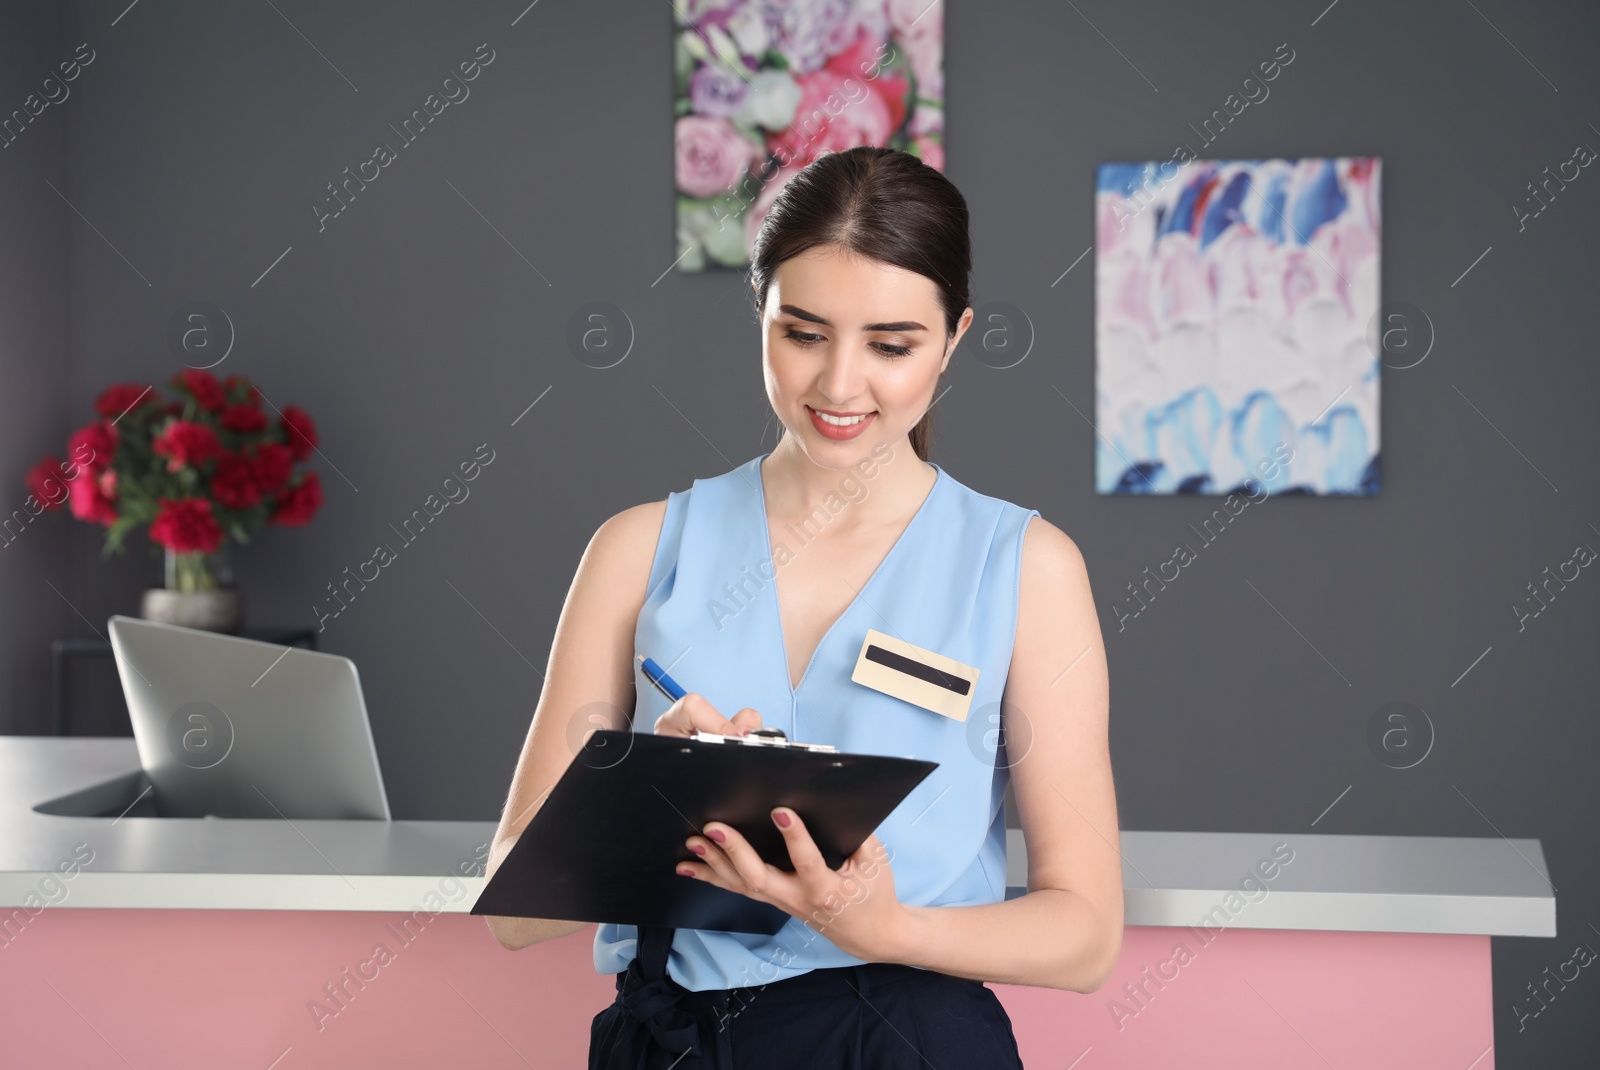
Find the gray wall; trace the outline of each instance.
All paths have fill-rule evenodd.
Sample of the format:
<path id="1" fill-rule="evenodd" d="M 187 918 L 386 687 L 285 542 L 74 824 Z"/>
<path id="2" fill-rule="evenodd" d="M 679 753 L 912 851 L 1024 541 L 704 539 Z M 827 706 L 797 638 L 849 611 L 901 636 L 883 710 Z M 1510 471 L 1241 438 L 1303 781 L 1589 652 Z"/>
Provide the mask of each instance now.
<path id="1" fill-rule="evenodd" d="M 1593 1036 L 1600 983 L 1585 974 L 1520 1031 L 1511 1004 L 1585 939 L 1600 948 L 1595 771 L 1600 580 L 1585 572 L 1521 632 L 1511 606 L 1583 540 L 1598 548 L 1595 300 L 1600 181 L 1586 172 L 1521 231 L 1509 206 L 1583 140 L 1598 148 L 1593 5 L 1425 2 L 1408 5 L 1228 3 L 1135 5 L 953 2 L 948 13 L 949 169 L 973 206 L 976 305 L 1005 301 L 1026 310 L 1038 334 L 1027 361 L 1001 372 L 958 352 L 933 457 L 968 486 L 1039 509 L 1082 546 L 1100 603 L 1113 679 L 1112 741 L 1124 827 L 1541 838 L 1560 895 L 1560 938 L 1495 941 L 1498 1065 L 1572 1066 Z M 560 605 L 585 542 L 605 517 L 766 452 L 776 442 L 759 379 L 759 339 L 735 274 L 660 277 L 673 260 L 669 5 L 542 2 L 511 26 L 523 3 L 386 3 L 144 3 L 66 3 L 58 37 L 51 6 L 7 7 L 0 81 L 7 107 L 82 41 L 98 51 L 67 102 L 0 158 L 6 225 L 2 471 L 18 499 L 24 467 L 86 417 L 92 394 L 114 379 L 164 379 L 180 366 L 163 341 L 166 320 L 185 300 L 217 301 L 237 324 L 237 348 L 221 370 L 252 374 L 276 404 L 302 403 L 320 423 L 327 506 L 309 530 L 271 531 L 237 558 L 256 622 L 314 624 L 313 604 L 484 442 L 493 465 L 320 636 L 360 666 L 397 818 L 495 818 L 536 699 Z M 1121 633 L 1112 606 L 1216 501 L 1100 499 L 1090 487 L 1093 381 L 1092 255 L 1060 277 L 1092 241 L 1092 174 L 1097 161 L 1169 157 L 1181 141 L 1209 156 L 1376 154 L 1385 160 L 1383 297 L 1424 309 L 1437 336 L 1426 362 L 1384 375 L 1384 490 L 1375 500 L 1274 499 L 1250 509 Z M 0 558 L 5 729 L 43 731 L 48 635 L 91 633 L 38 578 L 52 574 L 89 621 L 129 611 L 160 570 L 141 550 L 104 564 L 88 527 L 54 517 Z M 311 206 L 484 41 L 496 59 L 414 145 L 320 233 Z M 592 299 L 624 308 L 638 334 L 629 359 L 605 372 L 579 364 L 563 341 L 569 316 Z M 1368 721 L 1390 701 L 1425 709 L 1437 737 L 1421 765 L 1390 769 L 1367 746 Z M 1209 149 L 1191 131 L 1283 42 L 1294 61 Z M 67 210 L 42 179 L 64 173 L 66 194 L 100 234 Z M 69 577 L 46 542 L 72 543 Z"/>
<path id="2" fill-rule="evenodd" d="M 8 625 L 0 634 L 0 731 L 33 732 L 48 726 L 50 696 L 49 637 L 69 635 L 82 624 L 67 601 L 78 597 L 69 563 L 66 527 L 53 515 L 34 516 L 23 474 L 47 452 L 63 458 L 70 421 L 67 326 L 67 205 L 61 198 L 68 185 L 64 109 L 80 102 L 72 95 L 59 107 L 50 104 L 0 151 L 0 397 L 0 520 L 8 524 L 0 538 L 0 606 L 5 606 Z M 0 118 L 24 103 L 71 53 L 61 48 L 63 12 L 50 0 L 7 4 L 0 35 Z"/>

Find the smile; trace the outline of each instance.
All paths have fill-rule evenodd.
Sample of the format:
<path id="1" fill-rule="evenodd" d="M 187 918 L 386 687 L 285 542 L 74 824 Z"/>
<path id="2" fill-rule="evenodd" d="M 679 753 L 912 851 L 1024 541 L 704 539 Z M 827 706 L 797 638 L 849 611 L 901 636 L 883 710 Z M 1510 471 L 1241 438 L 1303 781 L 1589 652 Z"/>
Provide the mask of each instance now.
<path id="1" fill-rule="evenodd" d="M 853 439 L 862 433 L 877 415 L 876 411 L 849 415 L 837 415 L 818 411 L 807 405 L 806 407 L 814 428 L 825 437 L 837 440 Z"/>

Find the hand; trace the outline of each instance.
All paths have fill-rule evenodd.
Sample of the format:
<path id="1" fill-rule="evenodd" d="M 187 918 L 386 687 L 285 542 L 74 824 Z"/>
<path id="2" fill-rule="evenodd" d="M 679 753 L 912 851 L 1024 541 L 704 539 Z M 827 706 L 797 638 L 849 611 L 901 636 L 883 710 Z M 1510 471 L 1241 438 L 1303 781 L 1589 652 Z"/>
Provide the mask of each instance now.
<path id="1" fill-rule="evenodd" d="M 738 830 L 719 822 L 708 822 L 703 836 L 690 837 L 685 843 L 706 861 L 678 863 L 677 872 L 775 906 L 807 923 L 845 952 L 865 961 L 894 961 L 895 947 L 907 920 L 906 908 L 897 900 L 888 849 L 873 833 L 837 870 L 830 870 L 798 814 L 784 806 L 770 811 L 785 840 L 795 872 L 788 873 L 764 861 Z"/>
<path id="2" fill-rule="evenodd" d="M 743 735 L 761 726 L 762 720 L 758 711 L 748 707 L 737 712 L 731 720 L 724 717 L 700 694 L 689 692 L 671 706 L 655 723 L 654 733 L 664 735 L 690 736 L 695 730 L 722 735 Z"/>

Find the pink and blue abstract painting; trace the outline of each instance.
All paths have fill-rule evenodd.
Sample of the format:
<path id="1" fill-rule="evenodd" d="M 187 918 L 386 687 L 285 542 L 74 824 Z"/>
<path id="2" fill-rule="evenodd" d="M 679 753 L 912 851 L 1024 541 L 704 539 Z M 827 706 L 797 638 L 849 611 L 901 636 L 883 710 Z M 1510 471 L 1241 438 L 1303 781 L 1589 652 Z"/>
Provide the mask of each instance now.
<path id="1" fill-rule="evenodd" d="M 1101 164 L 1096 180 L 1096 490 L 1104 494 L 1230 494 L 1373 495 L 1380 487 L 1379 389 L 1382 352 L 1379 343 L 1380 159 L 1375 156 Z"/>

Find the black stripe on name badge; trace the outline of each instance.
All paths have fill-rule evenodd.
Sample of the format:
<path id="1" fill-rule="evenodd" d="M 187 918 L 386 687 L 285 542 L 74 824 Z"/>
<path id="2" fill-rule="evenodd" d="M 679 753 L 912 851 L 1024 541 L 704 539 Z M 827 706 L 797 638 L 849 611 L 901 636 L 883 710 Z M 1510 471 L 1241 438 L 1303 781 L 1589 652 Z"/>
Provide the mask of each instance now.
<path id="1" fill-rule="evenodd" d="M 970 681 L 947 673 L 876 645 L 869 644 L 865 653 L 865 659 L 964 696 L 970 692 Z"/>

